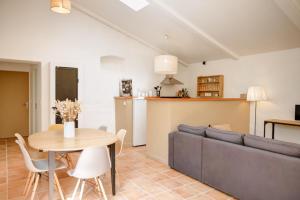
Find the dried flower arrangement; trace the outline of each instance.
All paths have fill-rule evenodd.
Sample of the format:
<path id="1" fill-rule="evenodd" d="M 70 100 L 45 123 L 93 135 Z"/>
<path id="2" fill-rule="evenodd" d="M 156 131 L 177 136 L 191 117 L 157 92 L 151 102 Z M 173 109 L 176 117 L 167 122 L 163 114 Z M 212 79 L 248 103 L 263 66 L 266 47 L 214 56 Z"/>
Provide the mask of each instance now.
<path id="1" fill-rule="evenodd" d="M 55 104 L 56 108 L 55 113 L 56 111 L 56 115 L 58 115 L 63 121 L 64 122 L 71 122 L 76 120 L 78 116 L 79 113 L 81 112 L 80 103 L 78 100 L 72 101 L 68 99 L 64 100 L 66 101 L 62 101 L 56 100 Z"/>

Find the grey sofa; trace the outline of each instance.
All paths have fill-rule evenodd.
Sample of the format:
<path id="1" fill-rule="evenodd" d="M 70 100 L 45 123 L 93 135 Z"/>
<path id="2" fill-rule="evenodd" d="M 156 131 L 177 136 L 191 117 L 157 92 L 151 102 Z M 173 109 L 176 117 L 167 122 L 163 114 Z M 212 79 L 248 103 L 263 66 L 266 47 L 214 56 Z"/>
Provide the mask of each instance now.
<path id="1" fill-rule="evenodd" d="M 255 136 L 245 135 L 238 133 L 203 127 L 192 127 L 180 125 L 176 131 L 169 134 L 169 163 L 170 167 L 239 199 L 246 200 L 300 200 L 300 145 L 284 142 L 276 141 Z"/>

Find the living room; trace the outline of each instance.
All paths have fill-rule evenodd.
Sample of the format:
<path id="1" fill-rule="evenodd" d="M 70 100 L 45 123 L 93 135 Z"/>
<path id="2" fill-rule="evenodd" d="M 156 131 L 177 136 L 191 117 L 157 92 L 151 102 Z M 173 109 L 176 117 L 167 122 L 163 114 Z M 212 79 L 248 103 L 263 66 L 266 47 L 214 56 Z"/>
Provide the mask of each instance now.
<path id="1" fill-rule="evenodd" d="M 51 125 L 57 123 L 57 116 L 53 109 L 58 99 L 58 85 L 76 85 L 76 98 L 80 103 L 80 111 L 75 127 L 86 129 L 98 129 L 104 126 L 106 133 L 116 133 L 121 129 L 126 129 L 125 143 L 120 157 L 116 156 L 116 172 L 109 172 L 101 179 L 108 199 L 267 199 L 268 195 L 256 191 L 258 197 L 248 196 L 219 185 L 215 185 L 190 174 L 192 163 L 187 163 L 187 169 L 170 165 L 169 133 L 177 130 L 178 125 L 183 124 L 195 127 L 212 125 L 217 128 L 230 130 L 248 135 L 254 135 L 276 141 L 300 144 L 300 137 L 296 111 L 299 104 L 300 44 L 300 2 L 296 0 L 285 1 L 275 0 L 237 0 L 228 2 L 212 1 L 153 0 L 149 1 L 111 0 L 29 0 L 20 2 L 16 0 L 0 0 L 0 70 L 1 94 L 8 97 L 4 91 L 12 91 L 4 81 L 8 72 L 27 73 L 26 83 L 30 87 L 20 90 L 27 91 L 26 101 L 20 98 L 24 114 L 3 100 L 0 104 L 2 109 L 0 134 L 1 150 L 0 199 L 21 199 L 32 198 L 34 183 L 26 196 L 23 192 L 28 170 L 25 165 L 14 134 L 19 133 L 25 137 L 28 146 L 34 146 L 29 138 L 37 133 L 48 130 Z M 34 199 L 71 198 L 76 184 L 76 179 L 63 172 L 56 172 L 64 192 L 62 196 L 50 186 L 47 175 L 42 175 L 40 180 L 34 179 L 38 184 Z M 104 199 L 104 195 L 87 181 L 83 194 L 75 194 L 85 199 Z M 223 77 L 217 93 L 208 89 L 201 93 L 201 83 L 199 76 L 204 78 L 203 84 L 208 84 L 211 77 Z M 264 91 L 263 98 L 247 102 L 248 89 L 255 86 Z M 294 199 L 300 198 L 300 194 L 291 189 L 284 188 L 277 198 Z M 171 60 L 172 72 L 164 72 L 156 62 L 159 57 Z M 58 79 L 58 70 L 71 69 L 76 72 L 73 79 Z M 144 132 L 143 141 L 134 146 L 135 132 Z M 139 102 L 143 100 L 147 103 L 135 113 L 134 104 L 136 96 Z M 17 127 L 18 119 L 26 114 L 25 126 Z M 130 84 L 130 91 L 122 92 L 122 80 Z M 168 81 L 170 77 L 182 83 L 163 85 L 162 81 Z M 71 154 L 74 167 L 80 155 L 78 152 Z M 291 182 L 295 187 L 300 185 L 299 181 L 288 179 L 281 182 Z M 67 10 L 64 14 L 52 8 L 56 5 Z M 41 145 L 45 142 L 37 142 L 38 150 L 42 150 Z M 135 117 L 141 110 L 145 110 L 135 121 Z M 159 97 L 156 87 L 162 86 Z M 139 130 L 134 131 L 138 120 Z M 296 166 L 293 173 L 300 172 Z M 300 159 L 293 156 L 286 159 Z M 269 188 L 274 189 L 280 187 L 276 185 Z M 115 191 L 111 189 L 115 183 Z M 289 192 L 291 196 L 284 196 Z"/>

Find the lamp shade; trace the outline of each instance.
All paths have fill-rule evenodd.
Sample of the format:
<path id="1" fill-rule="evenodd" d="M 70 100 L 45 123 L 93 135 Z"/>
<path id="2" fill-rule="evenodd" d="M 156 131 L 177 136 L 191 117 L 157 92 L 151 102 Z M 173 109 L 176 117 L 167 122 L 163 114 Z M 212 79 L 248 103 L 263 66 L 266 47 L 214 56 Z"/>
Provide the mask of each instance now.
<path id="1" fill-rule="evenodd" d="M 168 74 L 170 75 L 175 74 L 177 73 L 178 63 L 178 58 L 174 56 L 170 55 L 160 55 L 155 57 L 155 73 L 164 74 Z"/>
<path id="2" fill-rule="evenodd" d="M 51 0 L 51 10 L 54 12 L 62 14 L 69 14 L 71 11 L 71 0 Z"/>
<path id="3" fill-rule="evenodd" d="M 267 100 L 267 98 L 264 88 L 263 88 L 259 86 L 253 86 L 248 88 L 247 97 L 247 101 L 260 101 Z"/>

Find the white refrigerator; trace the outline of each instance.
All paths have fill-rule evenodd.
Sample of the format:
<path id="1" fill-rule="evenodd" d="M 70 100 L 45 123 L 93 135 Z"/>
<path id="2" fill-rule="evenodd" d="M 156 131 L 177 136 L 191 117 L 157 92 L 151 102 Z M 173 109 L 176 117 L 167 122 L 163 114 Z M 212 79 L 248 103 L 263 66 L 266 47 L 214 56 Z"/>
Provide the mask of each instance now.
<path id="1" fill-rule="evenodd" d="M 133 146 L 137 146 L 146 145 L 146 141 L 147 125 L 147 102 L 144 98 L 140 98 L 136 97 L 138 98 L 133 98 Z"/>

